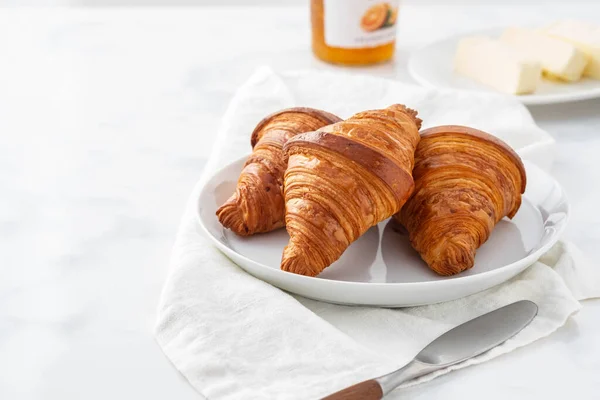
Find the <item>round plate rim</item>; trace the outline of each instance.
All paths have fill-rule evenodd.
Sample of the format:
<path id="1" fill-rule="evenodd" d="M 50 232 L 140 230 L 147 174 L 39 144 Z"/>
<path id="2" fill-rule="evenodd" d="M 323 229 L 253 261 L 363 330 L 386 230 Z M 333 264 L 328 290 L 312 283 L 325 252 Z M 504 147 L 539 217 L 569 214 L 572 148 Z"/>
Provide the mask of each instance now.
<path id="1" fill-rule="evenodd" d="M 393 283 L 387 282 L 362 282 L 344 281 L 305 276 L 273 268 L 246 257 L 227 246 L 216 238 L 205 225 L 200 212 L 202 208 L 200 202 L 204 192 L 223 171 L 238 163 L 242 164 L 247 160 L 248 154 L 225 165 L 213 173 L 202 185 L 196 196 L 196 202 L 195 216 L 203 232 L 213 243 L 219 249 L 226 255 L 231 252 L 240 258 L 264 270 L 268 273 L 273 273 L 277 275 L 315 284 L 340 285 L 350 288 L 367 287 L 386 289 L 407 287 L 416 288 L 421 287 L 430 289 L 431 285 L 441 289 L 445 286 L 454 286 L 458 284 L 465 284 L 505 273 L 506 271 L 520 268 L 524 269 L 529 267 L 553 246 L 559 239 L 568 224 L 570 217 L 570 203 L 562 186 L 548 173 L 530 161 L 523 160 L 526 169 L 535 168 L 552 180 L 561 190 L 562 196 L 565 200 L 565 221 L 559 227 L 548 242 L 538 248 L 533 252 L 525 257 L 498 268 L 473 275 L 452 277 L 452 279 L 420 282 L 397 282 Z M 245 270 L 244 266 L 239 267 Z"/>

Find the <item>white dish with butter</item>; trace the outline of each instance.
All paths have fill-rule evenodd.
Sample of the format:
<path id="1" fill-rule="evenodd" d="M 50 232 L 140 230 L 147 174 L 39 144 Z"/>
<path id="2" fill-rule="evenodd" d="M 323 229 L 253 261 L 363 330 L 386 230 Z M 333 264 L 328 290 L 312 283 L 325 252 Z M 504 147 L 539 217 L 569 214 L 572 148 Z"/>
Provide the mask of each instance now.
<path id="1" fill-rule="evenodd" d="M 501 37 L 505 29 L 495 29 L 486 31 L 466 34 L 442 40 L 429 45 L 414 52 L 409 59 L 408 68 L 411 75 L 417 82 L 426 87 L 478 91 L 503 94 L 492 87 L 478 82 L 456 72 L 455 63 L 459 42 L 467 37 L 484 36 L 495 38 Z M 535 92 L 531 94 L 509 95 L 528 105 L 560 103 L 596 98 L 600 98 L 600 80 L 594 79 L 584 76 L 581 80 L 568 83 L 544 79 L 538 84 Z M 527 71 L 516 72 L 512 75 L 506 76 L 505 69 L 498 69 L 498 78 L 503 79 L 510 85 L 517 87 L 526 87 L 529 83 L 524 81 L 527 77 Z"/>
<path id="2" fill-rule="evenodd" d="M 407 236 L 397 224 L 389 219 L 370 229 L 347 249 L 340 259 L 327 268 L 317 277 L 309 277 L 279 270 L 282 251 L 289 238 L 285 229 L 247 237 L 239 237 L 219 223 L 214 211 L 233 193 L 240 172 L 247 158 L 245 157 L 216 172 L 200 191 L 197 212 L 199 224 L 206 235 L 224 254 L 250 274 L 281 289 L 310 298 L 333 303 L 389 307 L 400 307 L 444 302 L 473 294 L 504 282 L 529 267 L 558 240 L 567 223 L 569 208 L 567 200 L 560 186 L 552 177 L 530 162 L 526 162 L 527 185 L 519 211 L 512 220 L 504 219 L 497 224 L 487 242 L 478 250 L 473 268 L 455 276 L 445 277 L 437 275 L 421 260 L 417 252 L 411 248 Z"/>

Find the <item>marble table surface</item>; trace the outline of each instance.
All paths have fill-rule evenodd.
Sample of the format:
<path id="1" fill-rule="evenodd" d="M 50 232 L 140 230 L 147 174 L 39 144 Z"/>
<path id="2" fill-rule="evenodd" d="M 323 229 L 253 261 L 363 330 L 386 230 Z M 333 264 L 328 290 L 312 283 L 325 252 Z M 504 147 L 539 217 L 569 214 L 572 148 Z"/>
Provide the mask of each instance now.
<path id="1" fill-rule="evenodd" d="M 168 271 L 168 259 L 183 206 L 210 153 L 221 115 L 236 88 L 259 66 L 267 63 L 277 69 L 320 68 L 337 69 L 314 60 L 309 49 L 308 8 L 220 8 L 31 10 L 26 8 L 0 11 L 0 329 L 0 399 L 104 399 L 108 398 L 197 399 L 201 398 L 174 369 L 154 341 L 152 333 L 159 293 Z M 585 301 L 583 310 L 552 336 L 488 363 L 449 374 L 430 383 L 406 391 L 406 398 L 422 399 L 509 398 L 597 398 L 600 387 L 600 300 Z M 553 173 L 564 186 L 573 204 L 573 217 L 565 235 L 594 259 L 600 258 L 600 99 L 570 104 L 530 107 L 535 120 L 558 141 L 557 161 Z M 394 63 L 354 70 L 411 82 L 404 67 L 410 50 L 450 34 L 509 24 L 530 24 L 567 16 L 600 20 L 599 3 L 579 1 L 551 4 L 540 11 L 539 6 L 518 6 L 516 2 L 496 6 L 407 4 L 401 11 L 397 58 Z"/>

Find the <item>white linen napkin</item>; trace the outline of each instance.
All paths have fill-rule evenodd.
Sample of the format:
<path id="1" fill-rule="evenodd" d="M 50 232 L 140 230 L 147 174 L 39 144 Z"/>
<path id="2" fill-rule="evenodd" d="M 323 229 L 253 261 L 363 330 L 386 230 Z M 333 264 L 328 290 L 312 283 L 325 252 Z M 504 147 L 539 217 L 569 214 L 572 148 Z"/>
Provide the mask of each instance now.
<path id="1" fill-rule="evenodd" d="M 183 217 L 172 255 L 170 275 L 165 285 L 158 311 L 156 337 L 165 354 L 197 390 L 210 399 L 309 399 L 318 398 L 355 383 L 387 373 L 406 364 L 430 341 L 445 331 L 480 314 L 521 299 L 530 299 L 539 305 L 539 314 L 530 325 L 513 338 L 489 352 L 442 371 L 420 378 L 425 381 L 458 368 L 480 363 L 549 335 L 581 307 L 578 300 L 600 296 L 600 277 L 572 244 L 559 243 L 538 262 L 510 281 L 480 293 L 447 303 L 400 309 L 340 306 L 293 296 L 247 274 L 216 249 L 199 232 L 195 215 L 196 201 L 201 184 L 218 168 L 250 152 L 249 133 L 264 115 L 282 108 L 301 105 L 324 109 L 345 118 L 360 110 L 382 108 L 394 103 L 403 103 L 418 110 L 425 127 L 442 124 L 464 124 L 494 133 L 512 145 L 522 156 L 548 169 L 552 162 L 553 139 L 535 125 L 525 107 L 508 98 L 461 92 L 436 91 L 373 77 L 321 72 L 299 72 L 279 74 L 262 67 L 238 91 L 225 114 L 215 149 L 204 174 L 191 196 Z M 388 398 L 408 398 L 397 389 Z"/>

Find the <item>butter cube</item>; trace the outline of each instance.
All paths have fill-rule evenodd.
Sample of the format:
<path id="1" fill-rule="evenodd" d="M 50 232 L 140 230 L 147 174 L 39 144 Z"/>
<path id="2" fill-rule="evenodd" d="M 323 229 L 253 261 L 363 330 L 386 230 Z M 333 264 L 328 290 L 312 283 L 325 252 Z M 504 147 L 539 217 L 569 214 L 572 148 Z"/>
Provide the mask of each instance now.
<path id="1" fill-rule="evenodd" d="M 543 72 L 551 77 L 567 81 L 576 81 L 580 79 L 588 62 L 586 55 L 571 44 L 562 40 L 551 37 L 530 29 L 520 28 L 507 28 L 502 35 L 500 40 L 508 44 L 518 51 L 531 57 L 540 62 Z"/>
<path id="2" fill-rule="evenodd" d="M 600 27 L 587 22 L 571 20 L 557 22 L 541 30 L 547 35 L 569 42 L 588 56 L 588 63 L 582 75 L 596 79 L 600 79 Z"/>
<path id="3" fill-rule="evenodd" d="M 524 94 L 534 92 L 539 82 L 541 75 L 541 67 L 539 63 L 514 49 L 505 43 L 482 36 L 464 38 L 459 42 L 454 62 L 456 71 L 461 74 L 504 93 L 515 94 Z"/>

